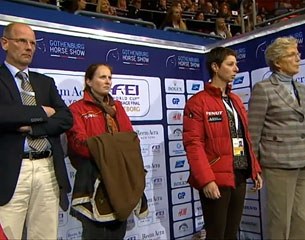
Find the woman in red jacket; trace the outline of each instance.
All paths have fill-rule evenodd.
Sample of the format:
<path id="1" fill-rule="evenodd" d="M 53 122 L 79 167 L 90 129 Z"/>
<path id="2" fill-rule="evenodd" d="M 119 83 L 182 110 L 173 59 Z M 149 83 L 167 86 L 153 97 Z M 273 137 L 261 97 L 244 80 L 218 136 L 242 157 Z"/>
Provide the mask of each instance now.
<path id="1" fill-rule="evenodd" d="M 205 84 L 204 90 L 196 94 L 188 100 L 184 109 L 183 128 L 183 140 L 188 159 L 190 166 L 190 175 L 189 182 L 191 186 L 199 190 L 204 215 L 207 240 L 214 239 L 236 239 L 243 209 L 246 189 L 246 179 L 250 177 L 254 180 L 253 190 L 261 189 L 262 185 L 262 179 L 260 175 L 261 170 L 257 160 L 252 150 L 250 138 L 248 130 L 247 114 L 242 102 L 238 96 L 231 92 L 231 84 L 239 70 L 237 66 L 236 54 L 233 50 L 221 47 L 213 48 L 208 54 L 206 62 L 207 68 L 211 76 L 211 81 Z"/>
<path id="2" fill-rule="evenodd" d="M 91 169 L 97 169 L 87 144 L 87 140 L 92 137 L 100 135 L 104 133 L 133 132 L 132 124 L 123 107 L 121 102 L 113 99 L 110 94 L 112 83 L 112 68 L 106 64 L 91 64 L 88 68 L 85 74 L 85 88 L 83 98 L 76 102 L 70 105 L 70 109 L 73 116 L 74 122 L 73 127 L 67 132 L 68 148 L 68 154 L 72 164 L 76 169 L 76 173 L 72 201 L 72 208 L 71 213 L 81 221 L 83 229 L 82 239 L 123 239 L 126 232 L 126 227 L 127 221 L 118 221 L 111 212 L 103 218 L 101 217 L 98 219 L 88 199 L 82 198 L 84 203 L 82 208 L 74 208 L 74 206 L 78 206 L 79 202 L 74 203 L 74 200 L 82 196 L 76 196 L 80 190 L 84 189 L 93 196 L 94 183 L 96 179 L 92 177 L 97 173 Z M 76 194 L 76 188 L 78 191 Z"/>

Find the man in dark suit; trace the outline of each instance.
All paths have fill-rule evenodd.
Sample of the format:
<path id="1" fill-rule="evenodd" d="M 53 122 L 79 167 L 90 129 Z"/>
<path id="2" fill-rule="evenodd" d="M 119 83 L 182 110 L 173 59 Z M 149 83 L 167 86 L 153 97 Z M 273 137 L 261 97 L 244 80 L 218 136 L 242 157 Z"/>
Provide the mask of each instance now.
<path id="1" fill-rule="evenodd" d="M 5 27 L 1 41 L 2 48 L 6 53 L 5 63 L 0 66 L 0 174 L 1 178 L 0 185 L 0 223 L 9 239 L 21 239 L 24 224 L 26 221 L 27 239 L 57 239 L 59 201 L 63 210 L 67 210 L 68 206 L 67 193 L 71 191 L 64 160 L 64 155 L 60 140 L 60 134 L 71 128 L 73 120 L 70 112 L 58 93 L 53 79 L 38 73 L 29 71 L 28 67 L 32 60 L 36 46 L 35 34 L 29 26 L 23 23 L 11 23 Z"/>

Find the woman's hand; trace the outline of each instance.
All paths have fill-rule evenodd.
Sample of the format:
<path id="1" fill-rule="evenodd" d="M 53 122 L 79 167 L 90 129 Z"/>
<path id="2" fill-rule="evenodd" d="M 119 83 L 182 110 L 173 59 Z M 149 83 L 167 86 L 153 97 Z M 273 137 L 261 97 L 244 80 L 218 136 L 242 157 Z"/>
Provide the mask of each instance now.
<path id="1" fill-rule="evenodd" d="M 254 185 L 251 189 L 251 190 L 256 191 L 261 189 L 263 185 L 263 180 L 260 174 L 258 172 L 256 179 L 254 181 Z"/>
<path id="2" fill-rule="evenodd" d="M 216 181 L 213 181 L 209 183 L 203 187 L 203 192 L 206 198 L 215 199 L 219 199 L 221 197 L 218 186 L 217 185 L 215 182 Z"/>

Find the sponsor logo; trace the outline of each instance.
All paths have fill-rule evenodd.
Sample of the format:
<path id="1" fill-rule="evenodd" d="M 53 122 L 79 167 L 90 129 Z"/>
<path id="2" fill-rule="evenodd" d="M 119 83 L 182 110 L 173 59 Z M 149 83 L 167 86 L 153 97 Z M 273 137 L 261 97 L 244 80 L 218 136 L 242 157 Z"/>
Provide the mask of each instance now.
<path id="1" fill-rule="evenodd" d="M 133 229 L 135 225 L 135 221 L 133 217 L 129 217 L 127 220 L 127 230 L 129 230 Z"/>
<path id="2" fill-rule="evenodd" d="M 173 189 L 172 192 L 172 203 L 175 204 L 179 204 L 187 202 L 190 202 L 192 200 L 191 197 L 191 188 L 187 187 L 188 188 L 183 188 Z"/>
<path id="3" fill-rule="evenodd" d="M 201 80 L 186 80 L 187 92 L 189 94 L 194 94 L 202 90 L 203 90 L 204 86 L 204 82 Z"/>
<path id="4" fill-rule="evenodd" d="M 161 195 L 157 195 L 157 193 L 153 193 L 156 194 L 150 197 L 147 197 L 147 202 L 149 206 L 156 206 L 154 207 L 161 205 L 159 204 L 165 201 L 165 200 L 163 196 Z"/>
<path id="5" fill-rule="evenodd" d="M 176 168 L 183 168 L 185 161 L 186 160 L 179 160 L 181 161 L 177 161 L 175 167 Z"/>
<path id="6" fill-rule="evenodd" d="M 141 153 L 143 157 L 149 156 L 149 146 L 151 145 L 147 144 L 142 144 L 140 145 L 141 149 Z"/>
<path id="7" fill-rule="evenodd" d="M 68 59 L 72 59 L 77 60 L 84 59 L 86 55 L 86 49 L 85 44 L 77 42 L 62 41 L 60 40 L 51 39 L 48 43 L 49 43 L 49 52 L 51 57 L 63 58 Z M 39 42 L 43 41 L 43 39 L 39 39 Z M 44 45 L 41 43 L 40 47 Z"/>
<path id="8" fill-rule="evenodd" d="M 151 144 L 151 151 L 150 155 L 152 156 L 161 154 L 162 151 L 163 153 L 162 148 L 161 144 Z"/>
<path id="9" fill-rule="evenodd" d="M 161 165 L 160 163 L 152 163 L 150 164 L 145 164 L 145 169 L 148 171 L 158 171 L 156 170 L 160 169 Z"/>
<path id="10" fill-rule="evenodd" d="M 249 72 L 240 72 L 242 73 L 238 73 L 235 78 L 233 82 L 233 89 L 244 87 L 246 87 L 250 86 Z"/>
<path id="11" fill-rule="evenodd" d="M 128 236 L 123 239 L 127 240 L 135 240 L 139 239 L 139 235 L 131 235 L 133 236 Z"/>
<path id="12" fill-rule="evenodd" d="M 166 78 L 165 81 L 165 89 L 166 93 L 184 93 L 185 91 L 184 84 L 184 80 L 182 79 L 174 79 Z"/>
<path id="13" fill-rule="evenodd" d="M 169 141 L 169 155 L 171 156 L 184 155 L 186 154 L 184 150 L 184 147 L 182 141 Z"/>
<path id="14" fill-rule="evenodd" d="M 195 220 L 195 225 L 196 231 L 199 231 L 203 228 L 204 224 L 204 220 L 203 216 L 198 216 L 200 217 L 196 217 Z"/>
<path id="15" fill-rule="evenodd" d="M 148 233 L 142 233 L 141 239 L 144 240 L 151 240 L 164 239 L 168 239 L 166 238 L 166 234 L 165 230 L 154 230 L 154 232 Z"/>
<path id="16" fill-rule="evenodd" d="M 189 169 L 189 165 L 187 161 L 186 156 L 181 156 L 179 157 L 171 157 L 170 160 L 170 168 L 171 172 L 184 171 L 188 170 Z"/>
<path id="17" fill-rule="evenodd" d="M 236 77 L 233 82 L 233 86 L 235 84 L 242 84 L 244 80 L 244 76 L 238 76 L 240 77 Z"/>
<path id="18" fill-rule="evenodd" d="M 145 51 L 136 50 L 128 49 L 124 49 L 112 48 L 114 49 L 109 49 L 106 55 L 106 62 L 116 62 L 121 60 L 123 64 L 134 65 L 148 65 L 150 61 L 150 59 L 149 52 Z"/>
<path id="19" fill-rule="evenodd" d="M 177 64 L 179 69 L 188 70 L 199 70 L 201 66 L 200 61 L 201 60 L 197 57 L 179 56 L 178 55 L 177 61 L 178 59 Z"/>
<path id="20" fill-rule="evenodd" d="M 200 201 L 196 201 L 195 203 L 194 201 L 194 208 L 195 216 L 199 216 L 202 215 L 202 209 L 201 202 Z"/>
<path id="21" fill-rule="evenodd" d="M 242 231 L 243 230 L 244 230 L 256 233 L 260 233 L 260 221 L 259 217 L 245 216 L 245 214 L 242 218 L 240 227 Z"/>
<path id="22" fill-rule="evenodd" d="M 208 119 L 209 122 L 221 122 L 222 120 L 222 116 L 209 116 Z"/>
<path id="23" fill-rule="evenodd" d="M 118 48 L 116 48 L 112 49 L 108 50 L 108 51 L 106 55 L 106 62 L 115 62 L 120 60 L 120 56 Z"/>
<path id="24" fill-rule="evenodd" d="M 114 85 L 112 86 L 111 93 L 114 99 L 121 101 L 122 105 L 129 116 L 145 116 L 148 112 L 150 107 L 149 90 L 148 82 L 144 80 L 125 80 L 114 78 Z M 120 82 L 126 82 L 123 84 Z M 119 81 L 120 83 L 115 84 Z"/>
<path id="25" fill-rule="evenodd" d="M 174 223 L 174 236 L 175 238 L 179 237 L 186 236 L 193 233 L 193 223 L 192 219 L 190 219 L 186 220 L 177 222 Z M 190 237 L 191 238 L 186 238 L 188 239 L 192 238 Z"/>
<path id="26" fill-rule="evenodd" d="M 193 91 L 198 91 L 200 88 L 200 84 L 194 83 L 193 82 L 191 89 Z"/>
<path id="27" fill-rule="evenodd" d="M 183 118 L 183 110 L 167 110 L 167 123 L 170 124 L 182 124 Z"/>
<path id="28" fill-rule="evenodd" d="M 189 176 L 189 172 L 178 172 L 180 173 L 175 173 L 171 174 L 171 187 L 174 188 L 180 187 L 184 187 L 188 186 L 188 182 L 187 181 Z"/>
<path id="29" fill-rule="evenodd" d="M 168 134 L 169 140 L 181 140 L 182 138 L 183 129 L 182 131 L 182 125 L 169 125 L 168 128 Z"/>
<path id="30" fill-rule="evenodd" d="M 74 240 L 81 239 L 82 232 L 82 228 L 80 226 L 79 228 L 75 228 L 69 229 L 66 233 L 66 239 L 69 240 Z"/>
<path id="31" fill-rule="evenodd" d="M 134 84 L 117 84 L 112 87 L 112 94 L 114 95 L 118 95 L 118 94 L 122 95 L 131 96 L 138 96 L 139 94 L 139 86 Z"/>
<path id="32" fill-rule="evenodd" d="M 247 56 L 246 52 L 246 48 L 239 48 L 235 50 L 237 56 L 237 60 L 239 61 L 243 61 L 245 60 Z"/>
<path id="33" fill-rule="evenodd" d="M 154 222 L 161 222 L 166 220 L 167 218 L 167 211 L 164 209 L 160 209 L 162 210 L 155 211 L 155 218 Z"/>
<path id="34" fill-rule="evenodd" d="M 144 65 L 148 65 L 150 61 L 149 54 L 149 52 L 145 51 L 134 50 L 126 49 L 122 49 L 122 60 L 124 64 Z"/>
<path id="35" fill-rule="evenodd" d="M 155 189 L 159 189 L 164 187 L 164 177 L 153 177 L 155 178 L 151 178 L 152 188 Z"/>
<path id="36" fill-rule="evenodd" d="M 141 130 L 138 128 L 135 130 L 138 136 L 142 140 L 150 140 L 155 139 L 160 135 L 159 131 L 152 128 L 153 129 Z"/>
<path id="37" fill-rule="evenodd" d="M 175 109 L 179 108 L 183 109 L 185 105 L 185 96 L 181 94 L 177 95 L 179 94 L 167 94 L 166 97 L 166 102 L 167 108 L 177 108 Z"/>
<path id="38" fill-rule="evenodd" d="M 170 55 L 172 56 L 167 57 L 166 62 L 166 67 L 175 68 L 177 64 L 176 56 L 174 55 Z"/>
<path id="39" fill-rule="evenodd" d="M 59 76 L 56 74 L 46 74 L 49 76 L 55 78 L 53 79 L 61 78 L 63 79 L 64 77 L 64 80 L 58 84 L 58 92 L 59 94 L 65 102 L 67 106 L 68 106 L 73 103 L 82 98 L 83 94 L 83 87 L 80 82 L 78 85 L 71 85 L 71 79 L 73 77 L 65 76 Z M 72 80 L 76 83 L 75 79 L 79 79 L 81 77 L 77 76 L 73 76 L 74 80 Z"/>
<path id="40" fill-rule="evenodd" d="M 68 217 L 67 214 L 62 211 L 59 211 L 58 215 L 59 221 L 59 226 L 61 227 L 66 225 L 68 221 Z"/>
<path id="41" fill-rule="evenodd" d="M 215 111 L 213 112 L 206 112 L 206 115 L 211 116 L 221 116 L 223 112 L 224 111 Z"/>

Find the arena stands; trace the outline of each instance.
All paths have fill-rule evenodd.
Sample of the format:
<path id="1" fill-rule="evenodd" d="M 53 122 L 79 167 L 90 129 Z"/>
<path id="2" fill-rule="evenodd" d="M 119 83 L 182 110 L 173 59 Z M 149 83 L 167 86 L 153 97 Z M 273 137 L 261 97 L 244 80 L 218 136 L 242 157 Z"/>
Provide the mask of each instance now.
<path id="1" fill-rule="evenodd" d="M 188 30 L 172 29 L 177 27 L 167 27 L 163 30 L 172 31 L 181 31 L 190 34 L 197 34 L 206 37 L 214 37 L 209 35 L 215 28 L 215 22 L 218 17 L 224 18 L 227 25 L 231 32 L 233 37 L 271 24 L 280 21 L 294 17 L 305 12 L 305 0 L 271 0 L 267 1 L 263 0 L 219 0 L 209 1 L 191 0 L 187 1 L 183 0 L 87 0 L 85 8 L 75 8 L 80 3 L 86 0 L 12 0 L 12 1 L 30 4 L 41 7 L 49 8 L 95 18 L 101 18 L 110 21 L 126 23 L 156 29 L 160 28 L 166 17 L 168 9 L 173 5 L 178 6 L 181 10 L 180 14 Z M 198 11 L 203 12 L 203 20 L 196 20 L 195 17 Z"/>

